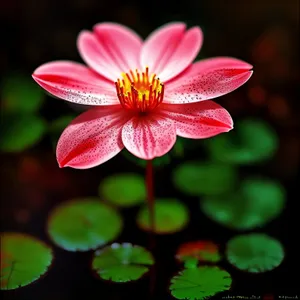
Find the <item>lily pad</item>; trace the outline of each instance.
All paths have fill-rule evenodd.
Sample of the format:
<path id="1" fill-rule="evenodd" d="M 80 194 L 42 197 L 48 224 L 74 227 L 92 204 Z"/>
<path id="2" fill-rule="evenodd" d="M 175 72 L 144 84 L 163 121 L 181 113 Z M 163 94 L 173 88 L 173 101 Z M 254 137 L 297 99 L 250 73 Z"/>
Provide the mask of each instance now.
<path id="1" fill-rule="evenodd" d="M 195 161 L 196 162 L 188 162 L 178 166 L 174 171 L 173 176 L 173 183 L 178 189 L 184 193 L 194 196 L 201 195 L 215 195 L 222 194 L 229 191 L 233 190 L 237 179 L 237 173 L 236 169 L 232 166 L 212 163 L 207 163 Z"/>
<path id="2" fill-rule="evenodd" d="M 268 271 L 272 270 L 280 265 L 284 258 L 284 250 L 280 242 L 273 238 L 265 234 L 255 233 L 240 235 L 233 238 L 227 243 L 226 252 L 226 256 L 229 262 L 236 267 L 241 270 L 253 273 L 259 273 Z"/>
<path id="3" fill-rule="evenodd" d="M 22 151 L 38 143 L 46 131 L 46 122 L 38 116 L 30 115 L 17 115 L 5 114 L 1 121 L 0 150 L 7 152 L 17 152 Z"/>
<path id="4" fill-rule="evenodd" d="M 277 149 L 279 143 L 278 138 L 274 130 L 269 125 L 269 124 L 261 120 L 250 119 L 247 119 L 236 122 L 235 129 L 225 135 L 220 135 L 207 140 L 208 151 L 212 158 L 217 161 L 234 164 L 240 164 L 242 165 L 258 163 L 266 160 L 272 157 Z"/>
<path id="5" fill-rule="evenodd" d="M 51 264 L 53 258 L 52 251 L 49 247 L 39 240 L 31 236 L 19 233 L 1 233 L 0 237 L 1 239 L 1 259 L 0 263 L 1 277 L 0 281 L 1 283 L 1 290 L 12 290 L 29 284 L 40 278 L 48 269 Z"/>
<path id="6" fill-rule="evenodd" d="M 189 215 L 188 210 L 184 204 L 179 201 L 175 199 L 157 199 L 154 206 L 155 222 L 155 233 L 160 234 L 167 234 L 177 232 L 183 229 L 187 224 L 189 219 Z M 145 204 L 138 213 L 137 218 L 137 223 L 140 228 L 147 231 L 151 231 L 149 211 L 148 206 Z"/>
<path id="7" fill-rule="evenodd" d="M 30 75 L 20 74 L 11 74 L 6 76 L 1 86 L 1 100 L 3 101 L 2 106 L 4 112 L 8 113 L 27 114 L 36 112 L 42 105 L 45 99 L 44 94 L 42 90 L 32 79 Z"/>
<path id="8" fill-rule="evenodd" d="M 223 270 L 217 267 L 204 266 L 202 267 L 186 269 L 181 272 L 177 275 L 171 279 L 171 284 L 170 288 L 172 296 L 178 299 L 198 300 L 205 299 L 212 296 L 224 291 L 229 290 L 231 285 L 232 281 L 230 274 Z"/>
<path id="9" fill-rule="evenodd" d="M 281 185 L 278 182 L 267 179 L 259 178 L 250 178 L 243 181 L 239 189 L 233 193 L 221 196 L 213 196 L 206 197 L 200 201 L 202 211 L 211 219 L 231 229 L 243 230 L 247 230 L 262 226 L 269 222 L 278 216 L 284 208 L 285 202 L 285 192 Z"/>
<path id="10" fill-rule="evenodd" d="M 177 259 L 182 262 L 186 262 L 188 260 L 192 258 L 196 258 L 198 261 L 205 262 L 210 262 L 215 263 L 220 262 L 221 258 L 218 247 L 216 244 L 210 241 L 195 241 L 191 242 L 188 242 L 181 245 L 177 251 L 176 256 Z"/>
<path id="11" fill-rule="evenodd" d="M 48 232 L 53 242 L 65 250 L 74 251 L 85 251 L 99 247 L 115 239 L 120 233 L 123 225 L 121 217 L 117 211 L 101 202 L 96 198 L 87 198 L 85 199 L 79 199 L 63 203 L 55 208 L 51 213 L 48 222 Z"/>
<path id="12" fill-rule="evenodd" d="M 144 179 L 142 176 L 136 174 L 132 174 L 119 174 L 113 175 L 104 179 L 101 183 L 99 187 L 99 193 L 102 198 L 118 206 L 125 207 L 133 206 L 145 202 L 146 198 L 146 191 Z"/>
<path id="13" fill-rule="evenodd" d="M 114 282 L 126 282 L 136 280 L 140 278 L 148 271 L 150 266 L 154 264 L 154 260 L 150 252 L 140 246 L 134 246 L 128 243 L 119 244 L 115 243 L 110 246 L 108 246 L 103 249 L 96 251 L 92 263 L 92 267 L 102 279 L 106 280 L 110 280 Z"/>

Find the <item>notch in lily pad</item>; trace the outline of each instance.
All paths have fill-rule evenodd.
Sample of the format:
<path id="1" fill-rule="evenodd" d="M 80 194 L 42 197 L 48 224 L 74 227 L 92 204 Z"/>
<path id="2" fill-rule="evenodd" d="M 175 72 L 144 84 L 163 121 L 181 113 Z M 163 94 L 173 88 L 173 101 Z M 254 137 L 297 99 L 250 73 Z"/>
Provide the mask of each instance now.
<path id="1" fill-rule="evenodd" d="M 239 235 L 235 237 L 228 241 L 226 248 L 226 257 L 229 262 L 237 268 L 244 271 L 252 273 L 260 273 L 272 270 L 277 267 L 281 264 L 284 258 L 284 251 L 283 247 L 279 241 L 265 234 L 257 233 L 250 233 L 252 234 Z"/>
<path id="2" fill-rule="evenodd" d="M 248 230 L 263 226 L 277 217 L 284 208 L 286 199 L 285 195 L 285 191 L 279 183 L 265 178 L 256 178 L 254 177 L 243 180 L 238 191 L 220 196 L 208 196 L 200 200 L 200 205 L 202 210 L 208 217 L 222 225 L 229 228 L 239 230 Z"/>
<path id="3" fill-rule="evenodd" d="M 155 233 L 160 234 L 169 234 L 174 233 L 180 231 L 185 228 L 189 220 L 189 213 L 187 207 L 182 203 L 178 200 L 174 199 L 157 199 L 154 206 L 155 224 Z M 151 231 L 149 210 L 148 206 L 144 205 L 139 211 L 137 217 L 137 223 L 140 228 L 146 231 Z"/>
<path id="4" fill-rule="evenodd" d="M 230 191 L 234 189 L 238 176 L 237 171 L 234 166 L 221 164 L 210 162 L 205 162 L 193 161 L 191 162 L 187 162 L 180 165 L 174 170 L 172 179 L 175 186 L 182 192 L 192 196 L 205 195 L 216 195 L 225 193 Z"/>
<path id="5" fill-rule="evenodd" d="M 19 152 L 27 149 L 37 144 L 41 139 L 46 132 L 47 127 L 46 123 L 43 119 L 38 116 L 32 115 L 25 115 L 5 114 L 2 119 L 1 124 L 0 149 L 5 152 Z"/>
<path id="6" fill-rule="evenodd" d="M 77 199 L 65 202 L 56 207 L 51 213 L 48 222 L 48 232 L 50 237 L 57 246 L 69 251 L 86 251 L 100 247 L 112 241 L 117 238 L 121 231 L 123 226 L 123 222 L 119 213 L 111 207 L 103 203 L 97 198 L 86 198 L 84 199 Z"/>
<path id="7" fill-rule="evenodd" d="M 230 274 L 224 270 L 214 266 L 202 266 L 197 268 L 189 268 L 182 271 L 171 279 L 171 283 L 170 288 L 171 293 L 174 298 L 178 299 L 199 300 L 206 299 L 215 295 L 221 292 L 229 290 L 231 286 L 232 280 Z"/>
<path id="8" fill-rule="evenodd" d="M 246 119 L 237 121 L 235 127 L 236 129 L 226 134 L 217 136 L 207 140 L 206 144 L 208 148 L 208 152 L 213 160 L 233 164 L 244 165 L 258 163 L 268 160 L 273 156 L 278 148 L 279 143 L 277 135 L 270 125 L 262 120 L 256 119 Z"/>
<path id="9" fill-rule="evenodd" d="M 121 283 L 138 280 L 145 274 L 149 271 L 150 266 L 154 264 L 154 259 L 151 253 L 144 248 L 140 246 L 127 243 L 120 244 L 116 243 L 95 252 L 92 264 L 93 269 L 101 279 L 110 280 L 114 282 Z"/>
<path id="10" fill-rule="evenodd" d="M 176 259 L 181 262 L 185 262 L 191 259 L 195 258 L 197 261 L 202 262 L 207 262 L 216 263 L 220 261 L 221 260 L 221 256 L 219 251 L 219 247 L 214 243 L 211 241 L 205 241 L 199 240 L 201 241 L 194 241 L 185 243 L 181 245 L 178 249 L 176 253 Z"/>
<path id="11" fill-rule="evenodd" d="M 52 262 L 53 257 L 51 248 L 39 240 L 29 235 L 20 233 L 10 232 L 6 232 L 0 234 L 1 241 L 0 266 L 1 276 L 0 280 L 1 286 L 1 290 L 13 290 L 27 285 L 39 279 L 42 275 L 46 273 Z"/>
<path id="12" fill-rule="evenodd" d="M 124 207 L 128 207 L 140 204 L 145 203 L 146 195 L 146 191 L 144 179 L 141 175 L 129 173 L 127 174 L 117 174 L 107 177 L 100 183 L 99 188 L 99 193 L 100 197 L 109 202 L 117 206 Z"/>

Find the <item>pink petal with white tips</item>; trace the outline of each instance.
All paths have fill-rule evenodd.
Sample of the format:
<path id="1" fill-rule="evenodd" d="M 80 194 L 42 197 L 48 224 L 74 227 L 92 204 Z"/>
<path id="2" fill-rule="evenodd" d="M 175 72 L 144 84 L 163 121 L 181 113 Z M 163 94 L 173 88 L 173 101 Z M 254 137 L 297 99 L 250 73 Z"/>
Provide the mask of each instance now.
<path id="1" fill-rule="evenodd" d="M 177 136 L 178 135 L 182 137 L 195 139 L 208 138 L 224 132 L 230 131 L 233 127 L 233 122 L 231 117 L 227 110 L 226 110 L 215 102 L 208 100 L 208 101 L 186 104 L 163 104 L 160 106 L 161 112 L 165 117 L 171 119 L 175 124 Z"/>
<path id="2" fill-rule="evenodd" d="M 143 46 L 141 54 L 141 63 L 143 67 L 148 66 L 151 73 L 154 73 L 164 82 L 176 76 L 192 63 L 201 48 L 203 40 L 203 35 L 201 30 L 198 26 L 185 31 L 186 27 L 185 23 L 170 23 L 154 31 L 146 40 Z"/>
<path id="3" fill-rule="evenodd" d="M 105 162 L 115 156 L 124 148 L 121 137 L 122 126 L 127 122 L 130 117 L 119 105 L 117 106 L 110 106 L 93 108 L 77 117 L 63 132 L 58 142 L 56 151 L 57 159 L 60 167 L 70 167 L 78 169 L 85 169 L 94 167 Z"/>
<path id="4" fill-rule="evenodd" d="M 170 120 L 164 119 L 160 116 L 156 114 L 150 114 L 152 115 L 141 117 L 135 117 L 126 123 L 123 128 L 122 133 L 122 140 L 127 150 L 137 157 L 148 160 L 158 157 L 162 156 L 168 152 L 172 148 L 175 143 L 176 139 L 176 130 L 174 124 Z"/>
<path id="5" fill-rule="evenodd" d="M 59 98 L 72 102 L 85 105 L 91 105 L 95 106 L 100 105 L 111 105 L 119 103 L 113 83 L 110 82 L 85 66 L 74 62 L 66 61 L 56 61 L 48 63 L 42 65 L 35 70 L 32 76 L 35 81 L 43 88 L 51 94 Z"/>
<path id="6" fill-rule="evenodd" d="M 165 85 L 165 103 L 188 103 L 211 99 L 224 95 L 233 91 L 248 81 L 252 74 L 253 73 L 251 65 L 238 59 L 220 57 L 218 58 L 209 59 L 200 61 L 194 64 L 182 74 Z"/>
<path id="7" fill-rule="evenodd" d="M 94 32 L 92 33 L 88 31 L 82 31 L 79 35 L 77 44 L 80 54 L 87 64 L 97 72 L 107 78 L 115 82 L 121 75 L 121 73 L 139 68 L 139 58 L 142 45 L 142 39 L 132 30 L 122 25 L 110 23 L 101 23 L 94 26 Z"/>

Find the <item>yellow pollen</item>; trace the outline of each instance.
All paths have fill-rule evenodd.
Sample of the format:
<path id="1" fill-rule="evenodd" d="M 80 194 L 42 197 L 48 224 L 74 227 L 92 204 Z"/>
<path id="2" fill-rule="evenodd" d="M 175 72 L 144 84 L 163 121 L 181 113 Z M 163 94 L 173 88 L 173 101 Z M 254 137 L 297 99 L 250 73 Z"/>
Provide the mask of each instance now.
<path id="1" fill-rule="evenodd" d="M 136 68 L 135 72 L 131 70 L 127 73 L 121 73 L 122 79 L 118 79 L 115 83 L 118 97 L 121 104 L 124 108 L 137 111 L 144 112 L 155 109 L 163 100 L 164 92 L 164 86 L 156 76 L 156 74 L 149 75 L 149 70 L 147 66 L 144 72 L 139 72 Z"/>

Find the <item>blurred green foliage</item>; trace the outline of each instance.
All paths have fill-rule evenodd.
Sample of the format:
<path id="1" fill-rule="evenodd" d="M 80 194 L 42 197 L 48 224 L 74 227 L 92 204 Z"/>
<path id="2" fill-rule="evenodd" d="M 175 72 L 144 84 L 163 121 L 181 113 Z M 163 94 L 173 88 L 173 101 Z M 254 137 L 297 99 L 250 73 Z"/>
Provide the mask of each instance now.
<path id="1" fill-rule="evenodd" d="M 181 202 L 175 199 L 156 199 L 154 207 L 155 225 L 155 233 L 160 234 L 168 234 L 180 231 L 186 226 L 189 221 L 189 213 L 187 207 Z M 144 205 L 138 213 L 137 218 L 137 225 L 144 230 L 151 231 L 150 221 L 150 217 L 148 205 Z"/>
<path id="2" fill-rule="evenodd" d="M 1 279 L 0 277 L 1 290 L 12 290 L 29 284 L 36 280 L 46 272 L 52 261 L 53 257 L 51 248 L 46 245 L 34 237 L 20 233 L 6 232 L 0 234 L 1 242 L 1 270 Z"/>
<path id="3" fill-rule="evenodd" d="M 43 90 L 34 82 L 30 75 L 19 73 L 14 73 L 6 76 L 1 85 L 1 92 L 2 108 L 4 113 L 23 114 L 30 114 L 37 113 L 42 106 L 44 102 L 45 98 L 45 94 Z"/>
<path id="4" fill-rule="evenodd" d="M 41 118 L 35 115 L 23 115 L 11 114 L 7 114 L 2 117 L 1 123 L 0 150 L 7 152 L 19 152 L 24 150 L 38 143 L 47 130 L 47 125 L 45 121 Z"/>
<path id="5" fill-rule="evenodd" d="M 279 142 L 276 134 L 269 124 L 260 119 L 245 119 L 236 122 L 234 130 L 233 130 L 228 133 L 219 135 L 210 139 L 206 140 L 207 151 L 212 160 L 227 163 L 241 165 L 260 163 L 271 158 L 277 150 Z"/>
<path id="6" fill-rule="evenodd" d="M 109 202 L 117 206 L 124 207 L 128 207 L 143 203 L 145 203 L 146 199 L 146 192 L 145 181 L 143 176 L 137 174 L 129 173 L 118 173 L 105 178 L 99 185 L 99 193 L 100 197 L 104 200 Z"/>
<path id="7" fill-rule="evenodd" d="M 200 205 L 203 212 L 211 219 L 227 227 L 239 230 L 247 230 L 262 226 L 269 222 L 279 215 L 283 209 L 285 204 L 285 192 L 281 185 L 277 182 L 262 178 L 248 178 L 241 182 L 239 189 L 231 193 L 217 196 L 208 196 L 200 200 Z"/>
<path id="8" fill-rule="evenodd" d="M 225 165 L 209 162 L 192 161 L 188 162 L 185 162 L 180 165 L 174 170 L 172 178 L 175 186 L 181 191 L 185 193 L 193 196 L 206 195 L 216 195 L 224 193 L 233 190 L 235 186 L 237 179 L 237 171 L 233 166 L 229 165 Z"/>

